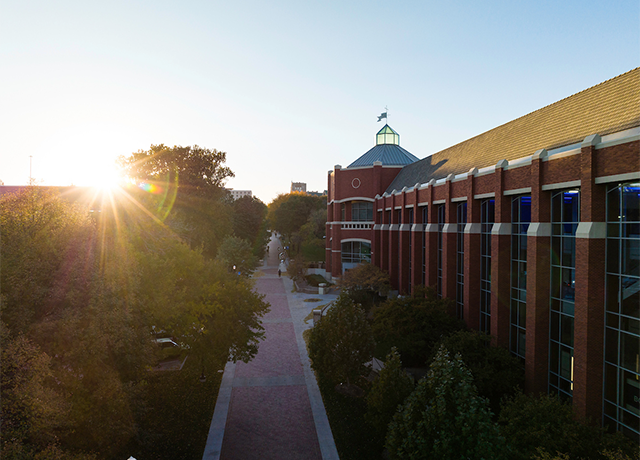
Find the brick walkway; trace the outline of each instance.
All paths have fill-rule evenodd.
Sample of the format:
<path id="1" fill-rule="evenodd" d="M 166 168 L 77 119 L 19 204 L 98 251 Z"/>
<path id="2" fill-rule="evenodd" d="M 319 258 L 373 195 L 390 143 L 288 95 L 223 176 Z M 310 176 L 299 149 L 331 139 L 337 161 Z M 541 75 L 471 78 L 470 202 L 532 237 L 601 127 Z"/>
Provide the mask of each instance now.
<path id="1" fill-rule="evenodd" d="M 286 276 L 277 277 L 279 240 L 272 238 L 266 264 L 256 278 L 256 291 L 266 295 L 265 300 L 271 305 L 271 309 L 263 318 L 262 322 L 265 329 L 265 340 L 261 342 L 256 357 L 249 363 L 228 363 L 225 369 L 205 450 L 202 460 L 303 459 L 338 459 L 337 453 L 315 377 L 310 368 L 307 352 L 301 333 L 312 325 L 310 320 L 307 325 L 303 320 L 316 306 L 325 304 L 334 299 L 335 295 L 314 295 L 291 293 L 292 283 Z M 321 298 L 322 302 L 304 302 L 305 298 Z"/>

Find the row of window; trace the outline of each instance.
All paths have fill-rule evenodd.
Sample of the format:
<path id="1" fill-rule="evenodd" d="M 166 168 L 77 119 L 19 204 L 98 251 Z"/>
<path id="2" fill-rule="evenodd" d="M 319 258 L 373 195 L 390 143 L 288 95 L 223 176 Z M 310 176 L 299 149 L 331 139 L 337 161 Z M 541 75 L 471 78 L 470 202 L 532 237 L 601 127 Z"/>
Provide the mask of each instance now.
<path id="1" fill-rule="evenodd" d="M 627 183 L 610 188 L 607 194 L 606 278 L 605 283 L 606 301 L 605 358 L 603 414 L 606 424 L 631 436 L 640 436 L 640 183 Z M 549 367 L 548 380 L 549 390 L 567 399 L 573 398 L 574 339 L 576 232 L 580 219 L 580 190 L 567 190 L 554 193 L 551 200 L 551 255 L 550 270 Z M 510 351 L 524 361 L 526 354 L 527 231 L 531 222 L 531 197 L 527 195 L 513 198 L 511 212 L 512 218 L 510 272 Z M 495 214 L 495 203 L 492 198 L 481 202 L 480 293 L 480 330 L 490 333 L 491 327 L 491 235 Z M 458 316 L 462 318 L 464 307 L 464 229 L 467 221 L 466 202 L 457 205 L 456 302 Z M 438 206 L 435 216 L 437 220 L 437 290 L 442 295 L 444 206 Z M 370 260 L 370 244 L 353 242 L 343 244 L 343 260 Z M 426 272 L 426 234 L 422 235 L 422 274 L 424 279 Z M 427 223 L 427 208 L 423 207 L 422 221 Z"/>

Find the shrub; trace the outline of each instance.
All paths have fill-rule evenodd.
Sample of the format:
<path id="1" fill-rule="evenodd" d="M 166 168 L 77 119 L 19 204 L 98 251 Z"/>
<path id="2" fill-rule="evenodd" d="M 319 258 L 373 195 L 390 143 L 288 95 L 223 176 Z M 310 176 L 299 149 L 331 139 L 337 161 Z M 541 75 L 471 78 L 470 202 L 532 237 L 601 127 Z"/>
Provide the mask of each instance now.
<path id="1" fill-rule="evenodd" d="M 459 355 L 451 359 L 446 349 L 441 347 L 426 377 L 420 381 L 416 389 L 406 400 L 401 411 L 396 414 L 390 424 L 385 444 L 391 459 L 437 459 L 441 460 L 467 458 L 480 459 L 478 458 L 495 459 L 508 458 L 505 441 L 500 434 L 498 426 L 491 421 L 492 415 L 484 398 L 478 396 L 471 373 L 466 367 Z"/>
<path id="2" fill-rule="evenodd" d="M 514 450 L 513 459 L 545 458 L 592 459 L 623 458 L 625 454 L 631 458 L 637 458 L 637 447 L 634 455 L 633 445 L 620 434 L 613 435 L 605 433 L 603 429 L 577 420 L 574 416 L 571 404 L 560 400 L 557 396 L 544 394 L 539 396 L 525 395 L 520 392 L 504 402 L 499 418 L 501 431 Z"/>

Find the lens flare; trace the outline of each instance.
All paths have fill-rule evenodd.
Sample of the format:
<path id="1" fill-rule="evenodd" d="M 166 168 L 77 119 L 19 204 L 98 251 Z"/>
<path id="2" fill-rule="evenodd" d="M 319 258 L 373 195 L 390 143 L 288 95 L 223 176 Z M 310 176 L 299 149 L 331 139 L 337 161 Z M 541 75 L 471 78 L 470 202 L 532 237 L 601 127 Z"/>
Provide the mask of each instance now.
<path id="1" fill-rule="evenodd" d="M 141 183 L 137 186 L 141 189 L 149 193 L 155 194 L 159 194 L 163 192 L 162 188 L 154 184 L 146 183 Z"/>

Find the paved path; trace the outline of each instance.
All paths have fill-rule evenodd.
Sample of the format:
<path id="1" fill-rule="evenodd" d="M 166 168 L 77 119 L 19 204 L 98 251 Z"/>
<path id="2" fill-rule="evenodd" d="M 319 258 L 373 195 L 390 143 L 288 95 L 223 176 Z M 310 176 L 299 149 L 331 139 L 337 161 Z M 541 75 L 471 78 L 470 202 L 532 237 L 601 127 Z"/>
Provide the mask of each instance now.
<path id="1" fill-rule="evenodd" d="M 312 326 L 312 321 L 304 322 L 304 318 L 315 308 L 335 299 L 335 295 L 314 295 L 291 293 L 293 284 L 286 276 L 278 277 L 278 254 L 279 241 L 272 237 L 265 265 L 256 276 L 256 291 L 266 295 L 265 300 L 271 305 L 271 309 L 263 318 L 262 323 L 265 330 L 265 340 L 261 342 L 256 357 L 249 363 L 228 363 L 225 368 L 205 449 L 203 460 L 331 459 L 339 459 L 315 377 L 310 367 L 302 332 Z M 321 302 L 303 302 L 310 298 L 321 298 Z"/>

